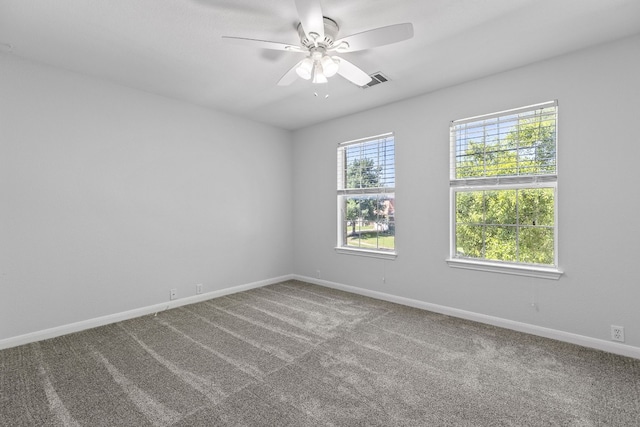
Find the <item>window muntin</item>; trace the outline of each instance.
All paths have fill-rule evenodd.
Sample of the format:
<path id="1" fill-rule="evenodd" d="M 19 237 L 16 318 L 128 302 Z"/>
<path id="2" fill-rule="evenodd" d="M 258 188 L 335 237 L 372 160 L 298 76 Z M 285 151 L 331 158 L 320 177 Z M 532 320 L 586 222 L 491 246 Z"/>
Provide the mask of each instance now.
<path id="1" fill-rule="evenodd" d="M 395 143 L 392 133 L 379 136 L 343 143 L 338 146 L 338 237 L 338 248 L 343 248 L 366 251 L 395 252 Z"/>
<path id="2" fill-rule="evenodd" d="M 509 111 L 452 122 L 451 129 L 451 176 L 450 183 L 452 204 L 451 227 L 451 258 L 459 259 L 510 263 L 548 267 L 557 267 L 556 186 L 556 128 L 557 106 L 556 101 Z"/>

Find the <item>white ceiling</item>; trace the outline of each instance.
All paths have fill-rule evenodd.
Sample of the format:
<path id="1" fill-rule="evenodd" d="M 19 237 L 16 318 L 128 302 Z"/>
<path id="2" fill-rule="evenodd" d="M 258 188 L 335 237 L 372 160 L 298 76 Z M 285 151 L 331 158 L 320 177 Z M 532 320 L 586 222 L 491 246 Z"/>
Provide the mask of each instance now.
<path id="1" fill-rule="evenodd" d="M 285 88 L 276 85 L 281 76 L 304 55 L 299 53 L 257 49 L 224 42 L 221 37 L 227 35 L 298 44 L 296 8 L 292 0 L 0 0 L 0 52 L 21 57 L 234 114 L 287 129 L 295 129 L 537 61 L 640 32 L 640 0 L 322 0 L 323 14 L 338 23 L 342 37 L 377 27 L 406 22 L 413 22 L 415 37 L 410 40 L 365 51 L 341 55 L 369 73 L 381 71 L 390 78 L 390 82 L 364 90 L 337 76 L 330 79 L 327 99 L 313 97 L 316 86 L 302 79 Z"/>

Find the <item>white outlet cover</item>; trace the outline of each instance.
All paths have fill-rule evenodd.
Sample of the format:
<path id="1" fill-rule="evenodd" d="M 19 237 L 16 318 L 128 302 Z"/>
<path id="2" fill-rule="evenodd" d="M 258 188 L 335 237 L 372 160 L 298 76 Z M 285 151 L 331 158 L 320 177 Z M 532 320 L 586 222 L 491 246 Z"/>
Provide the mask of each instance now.
<path id="1" fill-rule="evenodd" d="M 622 342 L 626 341 L 625 340 L 624 333 L 624 328 L 625 327 L 612 325 L 611 328 L 611 339 L 615 341 Z"/>

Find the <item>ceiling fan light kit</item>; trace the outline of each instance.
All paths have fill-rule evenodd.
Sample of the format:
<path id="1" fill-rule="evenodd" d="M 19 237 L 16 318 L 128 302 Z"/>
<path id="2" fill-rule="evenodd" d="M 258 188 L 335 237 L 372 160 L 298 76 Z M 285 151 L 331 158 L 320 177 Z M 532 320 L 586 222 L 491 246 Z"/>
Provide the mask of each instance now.
<path id="1" fill-rule="evenodd" d="M 338 39 L 339 26 L 334 20 L 323 16 L 320 0 L 294 0 L 300 21 L 297 27 L 301 47 L 283 43 L 236 37 L 222 37 L 227 41 L 250 45 L 258 47 L 307 54 L 307 56 L 288 70 L 278 83 L 281 87 L 295 82 L 296 76 L 316 84 L 327 83 L 328 79 L 336 74 L 361 87 L 366 85 L 371 81 L 371 77 L 357 66 L 339 56 L 331 56 L 331 52 L 346 53 L 364 50 L 413 38 L 413 27 L 411 23 L 397 24 L 366 31 Z"/>
<path id="2" fill-rule="evenodd" d="M 298 76 L 306 80 L 312 80 L 313 83 L 326 83 L 328 78 L 333 76 L 338 72 L 340 63 L 338 58 L 335 59 L 326 54 L 326 49 L 320 46 L 311 48 L 309 56 L 298 63 L 295 69 Z"/>

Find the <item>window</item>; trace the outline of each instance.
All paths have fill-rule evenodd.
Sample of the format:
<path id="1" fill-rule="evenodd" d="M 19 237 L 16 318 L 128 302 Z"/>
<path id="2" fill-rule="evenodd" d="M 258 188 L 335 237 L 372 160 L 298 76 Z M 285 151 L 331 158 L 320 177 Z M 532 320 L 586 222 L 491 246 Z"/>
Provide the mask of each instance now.
<path id="1" fill-rule="evenodd" d="M 451 248 L 449 262 L 450 266 L 553 278 L 559 278 L 560 273 L 557 269 L 557 203 L 556 136 L 557 104 L 556 101 L 488 115 L 453 121 L 450 128 L 451 152 L 450 192 L 451 198 Z"/>
<path id="2" fill-rule="evenodd" d="M 337 152 L 338 177 L 337 188 L 338 210 L 338 244 L 336 249 L 342 253 L 354 253 L 384 258 L 395 258 L 395 145 L 392 133 L 377 136 L 339 144 Z"/>

